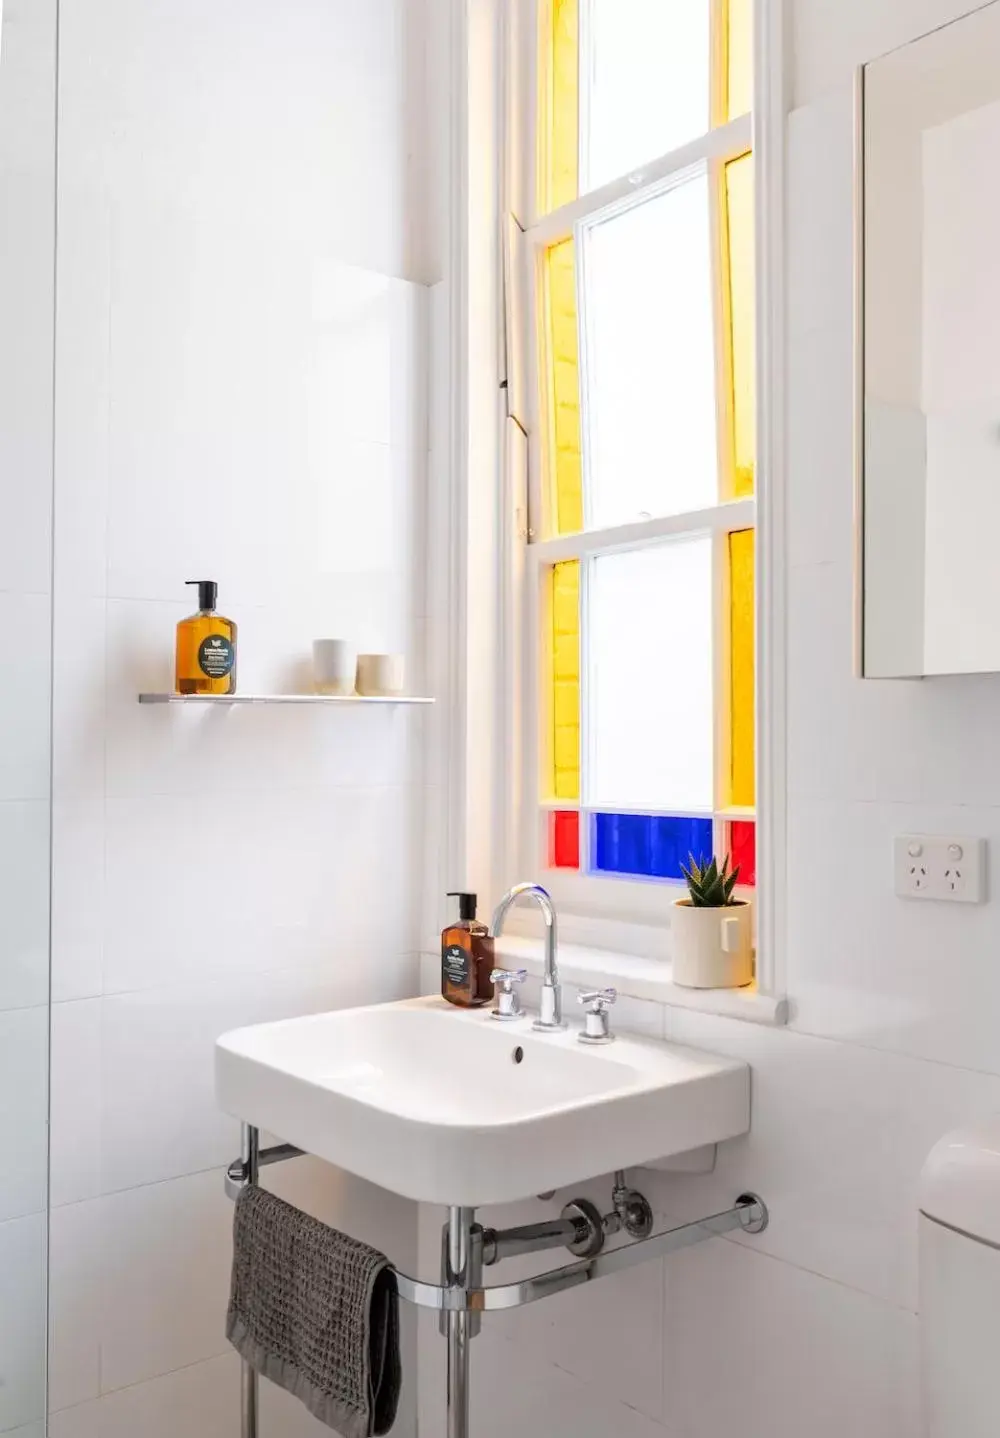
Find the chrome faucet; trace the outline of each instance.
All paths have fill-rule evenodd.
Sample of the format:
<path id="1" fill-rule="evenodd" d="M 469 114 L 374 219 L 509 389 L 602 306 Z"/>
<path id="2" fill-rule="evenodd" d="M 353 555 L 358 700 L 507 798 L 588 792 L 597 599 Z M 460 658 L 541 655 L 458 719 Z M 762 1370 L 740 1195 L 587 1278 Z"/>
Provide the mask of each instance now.
<path id="1" fill-rule="evenodd" d="M 546 927 L 544 972 L 539 1015 L 532 1026 L 535 1030 L 554 1033 L 568 1027 L 562 1016 L 562 993 L 557 964 L 557 921 L 554 905 L 548 892 L 538 884 L 524 883 L 515 886 L 501 899 L 494 912 L 489 933 L 495 939 L 501 937 L 509 910 L 522 896 L 536 901 L 541 909 Z"/>

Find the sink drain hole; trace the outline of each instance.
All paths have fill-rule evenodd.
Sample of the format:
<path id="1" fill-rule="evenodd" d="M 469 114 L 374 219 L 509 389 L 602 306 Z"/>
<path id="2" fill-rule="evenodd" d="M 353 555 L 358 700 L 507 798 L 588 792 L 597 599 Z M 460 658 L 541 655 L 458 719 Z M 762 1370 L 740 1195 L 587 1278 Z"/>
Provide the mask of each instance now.
<path id="1" fill-rule="evenodd" d="M 512 1056 L 512 1060 L 515 1065 L 519 1065 L 523 1062 L 524 1056 L 524 1051 L 521 1046 L 517 1046 L 513 1051 Z"/>

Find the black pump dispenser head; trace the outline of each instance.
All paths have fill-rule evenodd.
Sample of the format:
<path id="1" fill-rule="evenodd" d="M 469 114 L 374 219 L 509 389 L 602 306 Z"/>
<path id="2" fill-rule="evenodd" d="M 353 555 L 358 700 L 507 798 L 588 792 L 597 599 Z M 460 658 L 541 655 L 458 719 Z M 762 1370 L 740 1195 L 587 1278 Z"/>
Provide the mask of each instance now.
<path id="1" fill-rule="evenodd" d="M 447 897 L 456 897 L 459 901 L 459 916 L 462 921 L 474 921 L 477 916 L 477 894 L 458 891 L 450 891 Z"/>
<path id="2" fill-rule="evenodd" d="M 197 586 L 199 598 L 199 610 L 203 612 L 211 612 L 216 609 L 217 601 L 218 586 L 215 581 L 205 580 L 197 580 L 195 581 L 185 581 L 186 585 Z"/>

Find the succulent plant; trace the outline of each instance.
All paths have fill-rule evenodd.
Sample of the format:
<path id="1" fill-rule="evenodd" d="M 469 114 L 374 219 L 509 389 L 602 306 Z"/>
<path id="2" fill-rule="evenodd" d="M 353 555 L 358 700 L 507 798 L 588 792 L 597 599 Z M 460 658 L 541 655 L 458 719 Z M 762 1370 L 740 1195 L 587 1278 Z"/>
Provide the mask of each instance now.
<path id="1" fill-rule="evenodd" d="M 729 906 L 733 902 L 732 896 L 740 871 L 739 865 L 730 872 L 730 856 L 725 857 L 721 870 L 714 855 L 709 862 L 702 858 L 696 861 L 693 855 L 689 855 L 689 866 L 680 865 L 687 883 L 692 906 L 714 908 Z"/>

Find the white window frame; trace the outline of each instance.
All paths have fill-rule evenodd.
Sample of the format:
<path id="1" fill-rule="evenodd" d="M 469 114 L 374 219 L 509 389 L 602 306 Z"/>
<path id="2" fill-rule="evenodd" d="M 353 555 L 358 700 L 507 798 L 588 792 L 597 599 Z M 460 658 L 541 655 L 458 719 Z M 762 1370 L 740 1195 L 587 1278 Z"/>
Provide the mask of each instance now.
<path id="1" fill-rule="evenodd" d="M 506 825 L 497 850 L 497 886 L 531 875 L 551 887 L 563 918 L 563 932 L 576 941 L 638 953 L 658 952 L 677 886 L 660 880 L 618 879 L 549 869 L 542 813 L 584 806 L 561 801 L 541 805 L 539 778 L 549 736 L 537 654 L 545 597 L 540 580 L 555 560 L 583 556 L 609 544 L 628 549 L 682 532 L 711 532 L 722 545 L 731 530 L 754 527 L 757 557 L 757 885 L 755 894 L 759 990 L 780 993 L 784 979 L 785 746 L 784 527 L 782 448 L 783 313 L 781 299 L 785 90 L 784 85 L 784 0 L 757 0 L 754 18 L 755 97 L 753 114 L 710 129 L 705 136 L 546 215 L 536 211 L 536 68 L 540 46 L 538 0 L 509 0 L 505 17 L 505 153 L 500 181 L 505 247 L 506 344 L 502 372 L 507 397 L 501 508 L 509 518 L 502 570 L 503 716 L 501 722 L 500 791 L 506 798 Z M 539 316 L 540 258 L 549 245 L 574 233 L 588 217 L 650 198 L 702 165 L 708 168 L 713 205 L 720 192 L 715 170 L 751 149 L 754 155 L 757 276 L 757 441 L 755 497 L 723 501 L 694 515 L 674 516 L 603 531 L 528 542 L 527 514 L 548 514 L 552 496 L 543 494 L 542 378 L 536 364 L 543 349 L 531 327 Z M 729 648 L 717 643 L 717 729 L 724 716 Z M 717 633 L 728 610 L 727 595 L 716 583 Z M 717 825 L 748 813 L 730 809 L 716 814 Z M 728 753 L 716 737 L 716 766 L 728 764 Z M 717 556 L 716 576 L 727 571 Z M 713 235 L 723 231 L 713 214 Z"/>

